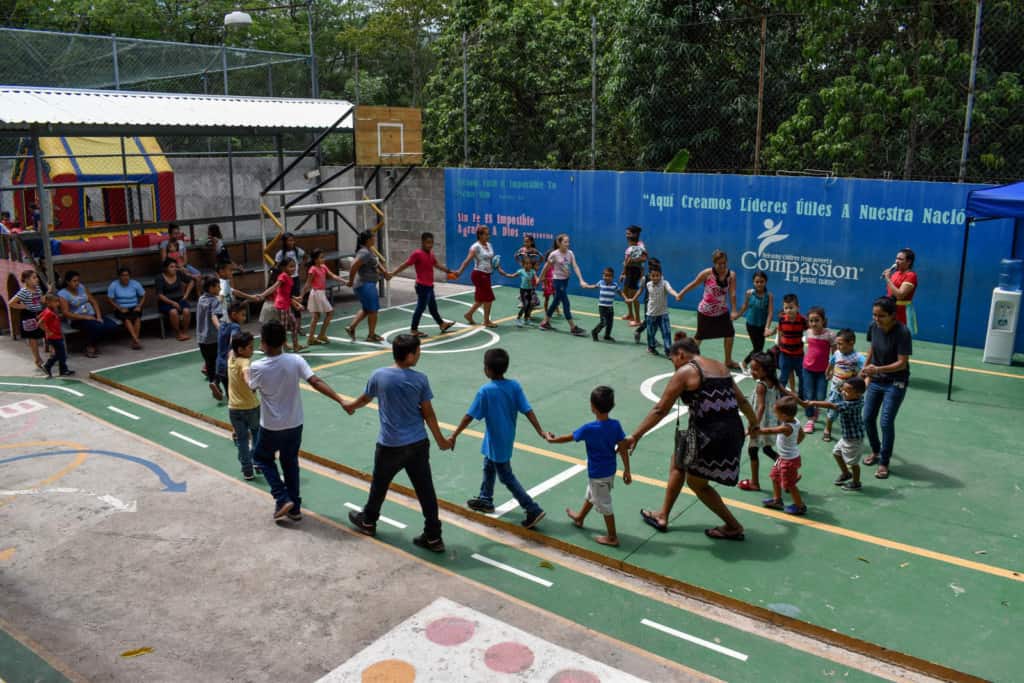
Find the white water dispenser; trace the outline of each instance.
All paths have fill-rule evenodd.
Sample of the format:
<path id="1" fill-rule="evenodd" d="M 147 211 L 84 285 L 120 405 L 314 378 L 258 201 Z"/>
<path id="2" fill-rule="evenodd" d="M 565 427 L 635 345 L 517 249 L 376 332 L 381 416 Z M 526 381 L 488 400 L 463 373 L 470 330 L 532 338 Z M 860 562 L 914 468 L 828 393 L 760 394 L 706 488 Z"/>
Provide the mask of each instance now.
<path id="1" fill-rule="evenodd" d="M 982 362 L 1011 365 L 1019 316 L 1021 301 L 1021 291 L 1005 289 L 997 287 L 993 292 Z"/>

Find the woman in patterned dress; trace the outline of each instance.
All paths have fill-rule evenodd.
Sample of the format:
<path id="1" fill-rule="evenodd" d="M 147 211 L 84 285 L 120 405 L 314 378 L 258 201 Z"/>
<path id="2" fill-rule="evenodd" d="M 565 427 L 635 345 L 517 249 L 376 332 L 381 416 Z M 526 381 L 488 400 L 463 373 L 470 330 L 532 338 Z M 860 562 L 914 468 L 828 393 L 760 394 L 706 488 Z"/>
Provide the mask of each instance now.
<path id="1" fill-rule="evenodd" d="M 714 482 L 733 487 L 738 481 L 741 452 L 746 437 L 739 412 L 747 418 L 751 435 L 757 433 L 757 416 L 731 375 L 729 368 L 721 362 L 701 356 L 695 340 L 680 332 L 670 350 L 670 357 L 676 369 L 658 402 L 632 433 L 618 445 L 621 453 L 631 453 L 641 437 L 670 413 L 676 400 L 681 400 L 689 408 L 689 426 L 686 432 L 677 431 L 664 500 L 660 511 L 640 510 L 644 521 L 659 531 L 666 532 L 672 508 L 685 482 L 699 499 L 725 523 L 721 526 L 704 530 L 708 538 L 724 540 L 744 540 L 744 530 L 709 482 Z"/>
<path id="2" fill-rule="evenodd" d="M 725 361 L 727 367 L 734 370 L 740 370 L 741 366 L 732 359 L 732 352 L 735 334 L 733 322 L 738 316 L 736 298 L 736 274 L 728 268 L 728 255 L 722 250 L 715 250 L 712 255 L 713 267 L 702 270 L 676 297 L 677 301 L 690 291 L 703 284 L 703 295 L 698 307 L 698 324 L 695 339 L 699 346 L 706 339 L 723 338 Z"/>

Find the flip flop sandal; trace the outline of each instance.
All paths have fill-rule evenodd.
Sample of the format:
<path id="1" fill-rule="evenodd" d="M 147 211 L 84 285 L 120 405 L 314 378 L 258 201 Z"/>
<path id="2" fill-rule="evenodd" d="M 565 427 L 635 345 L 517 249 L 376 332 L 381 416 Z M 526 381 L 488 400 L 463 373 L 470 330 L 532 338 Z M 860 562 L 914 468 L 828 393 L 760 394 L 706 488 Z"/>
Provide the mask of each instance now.
<path id="1" fill-rule="evenodd" d="M 863 459 L 862 464 L 866 466 L 872 466 L 878 463 L 880 457 L 876 456 L 869 456 Z"/>
<path id="2" fill-rule="evenodd" d="M 738 488 L 745 491 L 760 491 L 761 489 L 758 485 L 758 487 L 753 486 L 749 479 L 744 479 L 738 483 Z"/>
<path id="3" fill-rule="evenodd" d="M 742 532 L 730 534 L 717 527 L 715 528 L 709 528 L 704 530 L 705 535 L 709 538 L 716 540 L 742 541 L 746 538 Z"/>
<path id="4" fill-rule="evenodd" d="M 827 431 L 825 432 L 824 432 L 822 436 L 822 440 L 825 442 L 832 442 L 833 440 L 831 433 L 831 432 Z"/>
<path id="5" fill-rule="evenodd" d="M 875 473 L 875 478 L 880 479 L 885 479 L 889 478 L 889 472 L 887 468 L 879 468 Z"/>
<path id="6" fill-rule="evenodd" d="M 350 338 L 351 341 L 355 341 L 355 328 L 351 327 L 344 327 L 345 331 Z"/>
<path id="7" fill-rule="evenodd" d="M 384 341 L 384 338 L 379 335 L 371 335 L 366 338 L 366 341 L 379 343 Z"/>
<path id="8" fill-rule="evenodd" d="M 443 333 L 447 332 L 450 329 L 455 325 L 455 321 L 451 321 L 447 323 L 446 323 L 440 327 L 440 332 Z"/>
<path id="9" fill-rule="evenodd" d="M 429 336 L 429 335 L 421 331 L 414 331 L 416 332 L 411 332 L 412 335 L 421 338 L 425 338 Z"/>
<path id="10" fill-rule="evenodd" d="M 485 325 L 484 326 L 488 328 L 497 328 L 499 324 L 492 322 L 487 322 L 483 324 Z"/>
<path id="11" fill-rule="evenodd" d="M 641 509 L 641 515 L 644 522 L 658 531 L 665 534 L 668 531 L 667 524 L 663 524 L 659 522 L 654 514 L 647 510 Z"/>
<path id="12" fill-rule="evenodd" d="M 732 363 L 727 365 L 728 368 L 732 370 L 743 371 L 743 370 L 739 363 L 733 362 Z"/>

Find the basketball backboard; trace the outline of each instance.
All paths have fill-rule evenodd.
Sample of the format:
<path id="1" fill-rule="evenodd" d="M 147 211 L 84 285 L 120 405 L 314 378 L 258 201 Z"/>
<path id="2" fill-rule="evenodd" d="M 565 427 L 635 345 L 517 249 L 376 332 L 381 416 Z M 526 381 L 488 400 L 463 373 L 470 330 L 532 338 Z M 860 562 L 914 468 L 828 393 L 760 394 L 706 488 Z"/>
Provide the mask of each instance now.
<path id="1" fill-rule="evenodd" d="M 356 164 L 363 166 L 404 166 L 423 164 L 422 129 L 421 110 L 414 108 L 358 106 L 356 110 L 355 138 L 356 142 Z"/>

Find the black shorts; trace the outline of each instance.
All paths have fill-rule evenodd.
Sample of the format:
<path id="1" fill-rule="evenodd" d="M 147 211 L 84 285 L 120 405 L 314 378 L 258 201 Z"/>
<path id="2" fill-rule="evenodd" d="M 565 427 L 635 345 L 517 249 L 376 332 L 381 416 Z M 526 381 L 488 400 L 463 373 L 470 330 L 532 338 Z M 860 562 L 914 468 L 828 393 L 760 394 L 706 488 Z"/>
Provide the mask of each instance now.
<path id="1" fill-rule="evenodd" d="M 26 330 L 22 329 L 22 337 L 25 339 L 30 339 L 41 340 L 45 338 L 44 328 L 38 327 L 33 330 Z"/>
<path id="2" fill-rule="evenodd" d="M 640 266 L 626 266 L 624 270 L 624 279 L 623 288 L 626 289 L 634 290 L 638 289 L 640 281 L 643 275 L 643 268 Z"/>
<path id="3" fill-rule="evenodd" d="M 128 320 L 133 321 L 139 319 L 141 315 L 139 312 L 133 310 L 129 310 L 125 312 L 115 311 L 114 314 L 119 320 L 124 321 Z"/>

